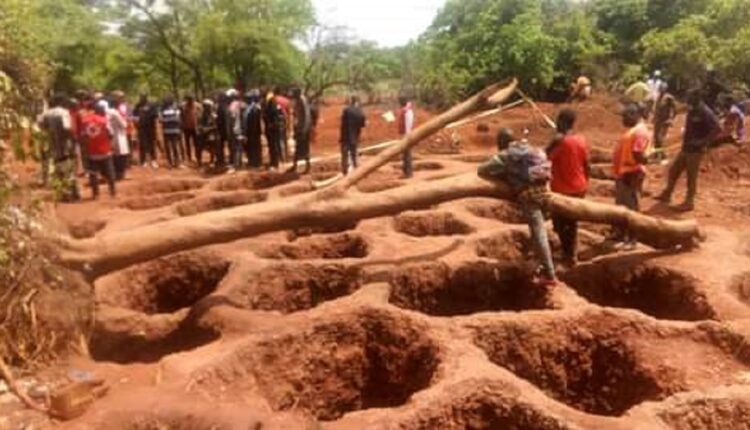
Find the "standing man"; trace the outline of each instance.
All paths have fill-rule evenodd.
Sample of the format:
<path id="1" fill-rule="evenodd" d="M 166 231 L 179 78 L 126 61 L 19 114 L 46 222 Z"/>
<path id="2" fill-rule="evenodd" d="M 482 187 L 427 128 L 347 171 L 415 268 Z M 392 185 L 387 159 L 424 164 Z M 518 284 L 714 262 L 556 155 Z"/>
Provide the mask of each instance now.
<path id="1" fill-rule="evenodd" d="M 230 133 L 230 161 L 231 165 L 228 173 L 232 174 L 242 167 L 242 160 L 244 151 L 245 141 L 244 127 L 243 120 L 245 108 L 245 104 L 236 90 L 231 94 L 231 100 L 228 111 L 229 115 Z"/>
<path id="2" fill-rule="evenodd" d="M 351 164 L 355 170 L 358 166 L 358 146 L 362 130 L 366 125 L 366 118 L 361 109 L 358 96 L 352 96 L 350 102 L 349 106 L 345 108 L 342 114 L 340 136 L 342 171 L 344 175 L 348 174 L 351 159 Z"/>
<path id="3" fill-rule="evenodd" d="M 186 157 L 184 158 L 188 162 L 193 162 L 193 149 L 197 154 L 197 127 L 198 119 L 200 116 L 200 108 L 192 95 L 187 95 L 184 101 L 181 114 L 182 120 L 182 127 Z"/>
<path id="4" fill-rule="evenodd" d="M 50 103 L 50 108 L 42 114 L 39 123 L 41 129 L 47 132 L 49 155 L 54 164 L 53 179 L 57 196 L 61 200 L 65 202 L 71 202 L 80 200 L 80 193 L 76 177 L 76 151 L 72 133 L 73 123 L 69 110 L 64 106 L 68 101 L 65 95 L 59 94 L 53 97 Z"/>
<path id="5" fill-rule="evenodd" d="M 675 99 L 668 91 L 668 85 L 662 82 L 659 94 L 659 96 L 655 104 L 654 119 L 654 136 L 653 138 L 655 147 L 654 154 L 655 159 L 660 161 L 666 159 L 666 155 L 664 151 L 664 145 L 669 131 L 677 114 L 677 104 Z"/>
<path id="6" fill-rule="evenodd" d="M 640 211 L 640 198 L 643 182 L 645 178 L 647 161 L 646 157 L 650 144 L 651 134 L 644 120 L 642 110 L 638 105 L 631 104 L 626 107 L 623 116 L 623 124 L 627 129 L 616 146 L 613 158 L 613 171 L 615 178 L 616 204 L 634 211 Z M 621 243 L 622 249 L 628 251 L 634 250 L 637 245 L 637 238 L 627 225 L 615 225 L 614 239 Z"/>
<path id="7" fill-rule="evenodd" d="M 105 102 L 97 102 L 94 107 L 94 111 L 86 115 L 82 121 L 82 134 L 87 146 L 89 179 L 94 201 L 99 197 L 99 176 L 103 175 L 106 179 L 108 183 L 110 195 L 113 199 L 116 195 L 115 172 L 113 158 L 113 151 L 111 137 L 111 132 L 107 115 L 107 107 Z"/>
<path id="8" fill-rule="evenodd" d="M 683 138 L 682 150 L 670 168 L 668 176 L 668 183 L 666 189 L 656 198 L 663 202 L 669 204 L 677 182 L 682 174 L 687 170 L 687 194 L 685 202 L 677 209 L 686 212 L 694 210 L 695 199 L 697 192 L 697 183 L 701 161 L 708 148 L 720 132 L 721 128 L 720 122 L 712 110 L 702 101 L 700 90 L 694 89 L 689 92 L 687 97 L 688 109 L 685 132 Z"/>
<path id="9" fill-rule="evenodd" d="M 230 102 L 229 98 L 232 90 L 220 93 L 217 100 L 216 120 L 218 140 L 216 146 L 216 154 L 215 156 L 217 168 L 224 168 L 226 165 L 226 153 L 225 149 L 230 136 L 230 128 L 228 124 L 229 115 L 228 111 Z"/>
<path id="10" fill-rule="evenodd" d="M 274 91 L 275 94 L 274 99 L 279 110 L 279 115 L 278 119 L 279 125 L 279 132 L 278 136 L 279 140 L 280 155 L 283 162 L 287 162 L 289 158 L 288 138 L 289 130 L 289 126 L 292 114 L 292 102 L 284 94 L 284 93 L 280 87 L 276 87 Z"/>
<path id="11" fill-rule="evenodd" d="M 298 162 L 303 159 L 306 161 L 306 165 L 305 174 L 309 173 L 311 169 L 310 158 L 310 137 L 312 125 L 312 119 L 310 106 L 306 98 L 302 93 L 301 88 L 296 88 L 292 91 L 294 102 L 294 127 L 295 151 L 294 162 L 292 170 L 297 171 Z"/>
<path id="12" fill-rule="evenodd" d="M 161 124 L 167 158 L 169 164 L 171 168 L 175 168 L 182 167 L 180 154 L 181 126 L 180 110 L 172 96 L 167 96 L 164 100 L 159 116 Z"/>
<path id="13" fill-rule="evenodd" d="M 653 74 L 652 77 L 647 80 L 647 84 L 649 88 L 650 92 L 647 102 L 648 106 L 647 107 L 650 113 L 654 107 L 657 101 L 660 97 L 662 85 L 665 83 L 660 70 L 656 70 Z"/>
<path id="14" fill-rule="evenodd" d="M 280 124 L 283 119 L 280 119 L 283 115 L 272 93 L 266 95 L 266 102 L 263 111 L 264 128 L 269 152 L 269 169 L 275 170 L 279 168 L 281 155 L 280 138 L 279 134 L 281 130 Z"/>
<path id="15" fill-rule="evenodd" d="M 145 167 L 149 159 L 152 168 L 159 168 L 156 153 L 156 131 L 158 116 L 158 111 L 156 106 L 148 100 L 148 95 L 142 94 L 138 103 L 133 112 L 137 122 L 138 135 L 138 139 L 140 147 L 140 164 Z"/>
<path id="16" fill-rule="evenodd" d="M 263 115 L 260 103 L 260 91 L 256 89 L 249 92 L 246 97 L 247 107 L 244 114 L 245 146 L 245 150 L 249 167 L 255 169 L 259 169 L 262 165 L 262 147 L 261 143 L 262 129 L 262 119 Z"/>
<path id="17" fill-rule="evenodd" d="M 544 152 L 533 147 L 525 141 L 516 142 L 511 130 L 505 128 L 499 132 L 497 139 L 499 153 L 478 168 L 478 176 L 491 181 L 502 181 L 508 184 L 515 193 L 527 220 L 536 256 L 540 265 L 537 281 L 543 285 L 556 285 L 557 279 L 551 249 L 548 238 L 543 210 L 548 193 L 547 184 L 550 178 L 549 163 Z"/>
<path id="18" fill-rule="evenodd" d="M 398 113 L 398 120 L 399 134 L 402 138 L 408 134 L 413 130 L 415 123 L 415 115 L 412 104 L 407 97 L 401 96 L 399 99 L 400 109 Z M 405 177 L 410 179 L 413 175 L 413 159 L 411 149 L 407 149 L 403 154 L 402 160 L 403 164 L 402 170 Z"/>
<path id="19" fill-rule="evenodd" d="M 109 123 L 109 127 L 112 133 L 113 157 L 115 172 L 115 177 L 118 182 L 125 178 L 125 173 L 127 169 L 130 156 L 130 147 L 127 135 L 127 119 L 122 115 L 116 100 L 112 109 L 107 109 L 107 116 Z M 106 101 L 101 102 L 106 103 Z"/>
<path id="20" fill-rule="evenodd" d="M 571 109 L 564 109 L 558 114 L 557 123 L 557 134 L 547 149 L 547 154 L 551 162 L 551 191 L 575 198 L 584 198 L 588 189 L 590 173 L 589 153 L 585 137 L 574 132 L 575 123 L 577 118 L 576 112 Z M 563 256 L 563 264 L 569 268 L 575 267 L 577 263 L 577 248 L 578 222 L 574 219 L 556 214 L 552 218 L 555 231 L 560 239 Z"/>
<path id="21" fill-rule="evenodd" d="M 202 161 L 203 151 L 207 149 L 211 157 L 211 161 L 213 161 L 215 154 L 215 147 L 217 139 L 217 135 L 216 116 L 214 112 L 214 104 L 212 100 L 207 99 L 203 101 L 203 106 L 201 110 L 199 123 L 198 124 L 198 134 L 196 143 L 196 157 L 199 169 L 203 165 Z"/>

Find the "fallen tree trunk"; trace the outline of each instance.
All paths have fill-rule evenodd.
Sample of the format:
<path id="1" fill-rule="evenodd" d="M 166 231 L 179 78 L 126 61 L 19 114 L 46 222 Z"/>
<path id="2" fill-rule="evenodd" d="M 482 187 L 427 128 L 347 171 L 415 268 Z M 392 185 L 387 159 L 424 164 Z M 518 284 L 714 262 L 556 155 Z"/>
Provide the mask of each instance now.
<path id="1" fill-rule="evenodd" d="M 85 271 L 94 278 L 139 263 L 174 253 L 208 245 L 224 243 L 262 234 L 305 227 L 328 227 L 352 224 L 365 219 L 394 215 L 409 210 L 428 208 L 444 202 L 471 197 L 486 197 L 512 199 L 513 195 L 504 184 L 485 181 L 470 173 L 445 179 L 421 183 L 373 194 L 346 195 L 328 200 L 311 201 L 308 197 L 299 197 L 202 214 L 106 235 L 92 239 L 67 242 L 61 255 L 62 264 Z M 692 221 L 673 221 L 661 220 L 629 211 L 624 208 L 556 195 L 551 195 L 550 210 L 583 221 L 627 224 L 634 230 L 643 243 L 662 249 L 691 245 L 700 235 L 699 227 Z"/>

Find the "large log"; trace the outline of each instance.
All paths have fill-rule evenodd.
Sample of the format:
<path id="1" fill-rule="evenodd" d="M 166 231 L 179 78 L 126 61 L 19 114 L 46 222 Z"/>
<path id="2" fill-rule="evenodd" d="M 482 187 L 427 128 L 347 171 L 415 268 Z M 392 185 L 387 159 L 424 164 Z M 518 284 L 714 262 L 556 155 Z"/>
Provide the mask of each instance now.
<path id="1" fill-rule="evenodd" d="M 69 241 L 61 255 L 62 262 L 70 267 L 86 270 L 93 278 L 139 263 L 170 254 L 209 245 L 223 243 L 267 233 L 305 227 L 327 227 L 353 224 L 360 220 L 394 215 L 407 210 L 426 208 L 448 201 L 472 197 L 491 197 L 510 200 L 514 196 L 504 184 L 488 182 L 470 173 L 445 179 L 420 183 L 372 194 L 347 194 L 337 198 L 315 201 L 300 197 L 207 213 L 142 227 L 135 230 L 112 233 L 97 238 L 79 241 Z M 660 249 L 691 245 L 701 234 L 695 221 L 667 221 L 632 212 L 620 207 L 571 198 L 553 194 L 550 199 L 550 210 L 584 221 L 627 224 L 635 231 L 642 242 Z"/>

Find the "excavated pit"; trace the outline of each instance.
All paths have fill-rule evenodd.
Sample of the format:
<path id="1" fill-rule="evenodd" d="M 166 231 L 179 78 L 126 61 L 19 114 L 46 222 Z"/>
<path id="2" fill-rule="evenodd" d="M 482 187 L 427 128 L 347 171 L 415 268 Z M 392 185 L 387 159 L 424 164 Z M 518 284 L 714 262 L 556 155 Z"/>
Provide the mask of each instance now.
<path id="1" fill-rule="evenodd" d="M 264 192 L 248 191 L 236 191 L 199 197 L 190 201 L 179 204 L 176 208 L 177 213 L 181 216 L 191 216 L 206 212 L 214 211 L 263 202 L 268 199 L 268 194 Z"/>
<path id="2" fill-rule="evenodd" d="M 325 226 L 301 228 L 287 231 L 286 237 L 289 242 L 293 242 L 303 238 L 325 234 L 331 234 L 349 232 L 355 230 L 358 225 L 358 221 L 354 221 L 349 224 L 335 223 Z"/>
<path id="3" fill-rule="evenodd" d="M 422 161 L 418 162 L 414 162 L 412 167 L 414 172 L 427 171 L 435 171 L 442 170 L 446 167 L 442 163 L 429 161 Z M 402 163 L 392 163 L 391 168 L 400 172 L 403 168 Z"/>
<path id="4" fill-rule="evenodd" d="M 475 231 L 470 225 L 459 219 L 449 212 L 407 212 L 394 217 L 394 229 L 399 232 L 414 237 L 441 236 L 467 235 Z"/>
<path id="5" fill-rule="evenodd" d="M 735 277 L 732 281 L 730 289 L 743 303 L 750 305 L 750 272 L 745 272 Z"/>
<path id="6" fill-rule="evenodd" d="M 449 316 L 468 315 L 481 312 L 508 311 L 517 311 L 549 308 L 548 289 L 533 285 L 530 274 L 518 266 L 481 262 L 466 263 L 454 270 L 444 263 L 430 263 L 405 267 L 395 272 L 390 281 L 392 287 L 390 302 L 397 306 L 435 316 Z"/>
<path id="7" fill-rule="evenodd" d="M 528 232 L 520 230 L 506 230 L 488 237 L 481 238 L 476 242 L 475 249 L 477 256 L 484 258 L 488 258 L 502 262 L 522 262 L 526 260 L 526 256 L 531 253 L 531 246 Z"/>
<path id="8" fill-rule="evenodd" d="M 550 327 L 548 333 L 536 332 L 529 328 L 518 325 L 508 325 L 499 327 L 479 329 L 475 341 L 486 353 L 492 362 L 509 370 L 532 383 L 552 397 L 570 406 L 585 412 L 598 415 L 619 416 L 634 406 L 649 400 L 659 400 L 680 389 L 674 387 L 663 387 L 659 380 L 644 367 L 633 350 L 615 336 L 589 332 L 585 330 L 567 329 L 562 326 L 554 328 Z"/>
<path id="9" fill-rule="evenodd" d="M 646 314 L 660 319 L 694 321 L 714 319 L 716 314 L 708 302 L 705 294 L 700 291 L 697 280 L 689 276 L 667 268 L 644 265 L 637 262 L 626 262 L 621 259 L 616 262 L 606 262 L 583 265 L 564 274 L 561 279 L 586 299 L 601 306 L 636 309 Z"/>
<path id="10" fill-rule="evenodd" d="M 369 178 L 360 182 L 356 187 L 358 191 L 362 193 L 366 193 L 370 194 L 388 190 L 398 188 L 406 184 L 404 181 L 399 179 L 369 179 Z"/>
<path id="11" fill-rule="evenodd" d="M 264 190 L 293 182 L 300 178 L 298 174 L 293 172 L 276 172 L 270 171 L 268 172 L 249 172 L 221 178 L 212 184 L 211 188 L 216 191 L 260 190 Z"/>
<path id="12" fill-rule="evenodd" d="M 329 264 L 317 265 L 302 263 L 298 264 L 278 264 L 256 271 L 248 272 L 244 279 L 230 289 L 229 296 L 240 306 L 248 309 L 289 313 L 311 309 L 325 302 L 349 295 L 358 290 L 362 285 L 363 276 L 361 269 L 338 264 Z"/>
<path id="13" fill-rule="evenodd" d="M 141 211 L 155 209 L 172 205 L 172 204 L 191 199 L 195 197 L 194 193 L 181 192 L 176 193 L 158 194 L 153 194 L 142 197 L 131 198 L 123 201 L 119 206 L 122 208 L 134 211 Z"/>
<path id="14" fill-rule="evenodd" d="M 107 221 L 100 219 L 88 219 L 86 220 L 82 220 L 68 225 L 68 231 L 71 236 L 76 239 L 85 239 L 92 238 L 107 226 Z"/>
<path id="15" fill-rule="evenodd" d="M 231 263 L 214 253 L 197 251 L 172 255 L 139 265 L 103 279 L 96 287 L 97 302 L 114 307 L 124 308 L 151 315 L 172 313 L 184 308 L 190 307 L 206 296 L 214 292 L 227 273 Z"/>
<path id="16" fill-rule="evenodd" d="M 137 195 L 141 196 L 148 195 L 182 193 L 199 189 L 203 187 L 206 183 L 206 181 L 198 179 L 187 179 L 163 178 L 161 179 L 155 179 L 148 182 L 148 186 L 144 187 L 140 186 L 128 186 L 123 191 L 123 195 Z"/>
<path id="17" fill-rule="evenodd" d="M 343 233 L 334 235 L 316 236 L 301 239 L 296 242 L 272 246 L 258 253 L 262 257 L 272 259 L 308 260 L 315 259 L 345 259 L 349 258 L 360 259 L 367 257 L 369 254 L 369 245 L 365 238 L 359 234 L 349 233 Z"/>
<path id="18" fill-rule="evenodd" d="M 488 219 L 496 220 L 508 224 L 526 224 L 526 221 L 519 207 L 513 203 L 500 200 L 488 199 L 478 199 L 469 203 L 466 207 L 469 212 L 478 217 Z"/>
<path id="19" fill-rule="evenodd" d="M 574 430 L 561 420 L 548 415 L 529 404 L 522 403 L 512 395 L 505 393 L 507 387 L 492 381 L 481 381 L 466 387 L 454 387 L 450 390 L 452 394 L 450 402 L 437 408 L 432 407 L 410 419 L 402 423 L 400 428 L 406 428 L 414 430 L 463 430 L 467 429 L 478 430 Z"/>
<path id="20" fill-rule="evenodd" d="M 750 399 L 734 398 L 707 398 L 688 401 L 662 412 L 658 415 L 671 429 L 678 430 L 750 430 Z"/>
<path id="21" fill-rule="evenodd" d="M 366 311 L 359 315 L 338 317 L 337 321 L 319 324 L 298 333 L 274 336 L 253 346 L 250 367 L 261 391 L 275 410 L 302 410 L 323 421 L 336 420 L 349 412 L 374 408 L 390 408 L 404 405 L 413 394 L 428 387 L 432 380 L 439 361 L 437 346 L 427 337 L 425 328 L 414 325 L 408 320 L 377 311 Z"/>

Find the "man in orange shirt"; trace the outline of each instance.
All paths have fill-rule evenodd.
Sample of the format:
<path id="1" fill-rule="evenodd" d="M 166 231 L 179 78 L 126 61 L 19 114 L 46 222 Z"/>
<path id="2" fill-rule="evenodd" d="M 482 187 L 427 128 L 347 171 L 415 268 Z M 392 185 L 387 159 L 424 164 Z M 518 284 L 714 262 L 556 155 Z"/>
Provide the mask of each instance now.
<path id="1" fill-rule="evenodd" d="M 616 204 L 634 211 L 639 211 L 641 191 L 646 172 L 647 152 L 651 143 L 651 134 L 644 120 L 643 108 L 636 104 L 631 104 L 625 107 L 623 115 L 623 123 L 628 129 L 621 138 L 615 149 L 613 160 L 613 172 L 616 179 Z M 624 250 L 635 250 L 637 239 L 632 231 L 625 226 L 616 226 L 615 239 L 622 242 Z"/>
<path id="2" fill-rule="evenodd" d="M 551 191 L 575 198 L 584 198 L 588 189 L 590 172 L 589 154 L 585 137 L 574 132 L 574 128 L 577 117 L 576 112 L 571 109 L 564 109 L 558 114 L 557 125 L 558 133 L 546 150 L 551 163 Z M 577 244 L 578 224 L 577 220 L 556 214 L 552 218 L 555 231 L 560 239 L 563 255 L 563 264 L 568 267 L 574 267 L 577 262 Z"/>

